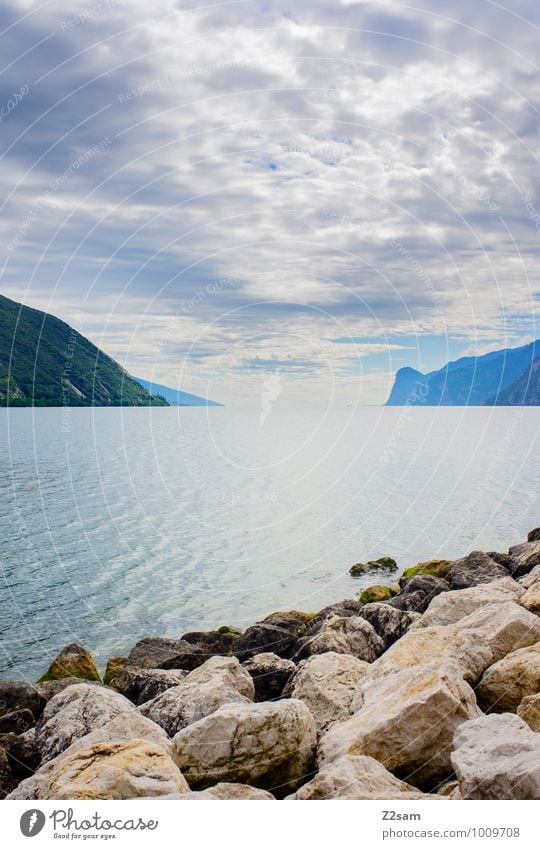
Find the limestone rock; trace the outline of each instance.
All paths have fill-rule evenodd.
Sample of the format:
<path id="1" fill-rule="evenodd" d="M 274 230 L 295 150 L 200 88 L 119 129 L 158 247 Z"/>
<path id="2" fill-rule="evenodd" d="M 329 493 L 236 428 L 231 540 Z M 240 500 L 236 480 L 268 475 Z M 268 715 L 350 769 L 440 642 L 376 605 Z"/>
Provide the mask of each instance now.
<path id="1" fill-rule="evenodd" d="M 383 603 L 369 603 L 364 606 L 359 615 L 370 623 L 387 648 L 403 636 L 412 624 L 419 619 L 419 614 L 409 612 L 400 610 L 393 606 Z"/>
<path id="2" fill-rule="evenodd" d="M 221 657 L 217 656 L 210 659 L 198 669 L 193 671 L 178 685 L 169 689 L 154 699 L 142 705 L 139 709 L 143 715 L 147 716 L 163 728 L 171 736 L 187 726 L 211 714 L 223 705 L 230 703 L 247 703 L 253 699 L 255 693 L 252 678 L 235 657 Z"/>
<path id="3" fill-rule="evenodd" d="M 521 598 L 520 603 L 528 610 L 538 616 L 540 615 L 540 579 L 530 587 Z"/>
<path id="4" fill-rule="evenodd" d="M 511 799 L 540 800 L 540 735 L 532 731 L 523 719 L 513 714 L 491 714 L 463 724 L 456 732 L 452 761 L 459 783 L 462 799 L 487 799 L 498 800 Z"/>
<path id="5" fill-rule="evenodd" d="M 309 625 L 306 636 L 310 636 L 314 634 L 323 627 L 327 619 L 335 615 L 341 617 L 348 617 L 361 615 L 364 605 L 357 599 L 347 599 L 340 602 L 334 603 L 322 609 L 312 620 Z"/>
<path id="6" fill-rule="evenodd" d="M 207 632 L 202 631 L 200 632 L 189 632 L 183 635 L 181 639 L 189 643 L 198 647 L 205 656 L 205 660 L 216 655 L 229 656 L 232 654 L 233 648 L 238 639 L 238 635 L 230 632 L 207 631 Z"/>
<path id="7" fill-rule="evenodd" d="M 305 704 L 295 698 L 281 701 L 253 704 L 228 704 L 176 734 L 173 740 L 173 757 L 192 787 L 204 788 L 221 781 L 244 783 L 270 790 L 281 796 L 295 789 L 312 770 L 316 734 L 314 720 Z"/>
<path id="8" fill-rule="evenodd" d="M 528 589 L 540 581 L 540 565 L 534 567 L 531 571 L 524 576 L 517 579 L 518 584 L 526 589 Z"/>
<path id="9" fill-rule="evenodd" d="M 540 528 L 536 528 L 529 532 L 527 537 L 527 541 L 530 542 L 540 541 Z"/>
<path id="10" fill-rule="evenodd" d="M 0 747 L 0 800 L 5 799 L 8 794 L 16 787 L 17 781 L 12 774 L 10 764 L 9 764 L 6 752 L 4 748 Z"/>
<path id="11" fill-rule="evenodd" d="M 268 625 L 281 628 L 287 631 L 297 638 L 302 637 L 314 619 L 316 615 L 294 610 L 291 611 L 275 612 L 266 617 L 261 624 Z"/>
<path id="12" fill-rule="evenodd" d="M 205 790 L 199 791 L 193 791 L 182 796 L 181 798 L 191 801 L 218 800 L 252 800 L 259 801 L 270 800 L 275 801 L 275 797 L 268 791 L 253 787 L 243 784 L 221 782 Z"/>
<path id="13" fill-rule="evenodd" d="M 9 798 L 26 800 L 35 799 L 47 800 L 80 799 L 130 799 L 139 797 L 150 798 L 186 792 L 189 788 L 184 778 L 168 754 L 159 745 L 136 739 L 124 742 L 99 743 L 56 759 L 27 780 L 22 782 Z"/>
<path id="14" fill-rule="evenodd" d="M 100 677 L 93 658 L 89 651 L 82 646 L 76 643 L 72 643 L 62 649 L 50 666 L 48 670 L 39 680 L 41 682 L 52 680 L 56 680 L 69 677 L 74 677 L 79 679 L 101 681 Z"/>
<path id="15" fill-rule="evenodd" d="M 484 552 L 480 551 L 474 551 L 468 555 L 455 561 L 450 565 L 445 573 L 445 579 L 453 590 L 462 589 L 484 583 L 489 583 L 508 576 L 508 571 L 494 559 Z"/>
<path id="16" fill-rule="evenodd" d="M 197 646 L 182 640 L 158 637 L 147 637 L 137 643 L 128 655 L 127 664 L 132 667 L 193 670 L 199 666 L 207 659 L 205 653 Z"/>
<path id="17" fill-rule="evenodd" d="M 263 653 L 254 656 L 242 664 L 252 677 L 255 690 L 255 702 L 269 701 L 280 697 L 287 682 L 298 667 L 291 661 L 280 657 L 272 653 Z"/>
<path id="18" fill-rule="evenodd" d="M 515 712 L 524 698 L 540 692 L 540 641 L 534 645 L 511 652 L 486 670 L 477 688 L 477 697 L 480 705 L 484 711 L 507 712 Z"/>
<path id="19" fill-rule="evenodd" d="M 178 685 L 189 673 L 184 670 L 150 669 L 127 666 L 114 680 L 114 688 L 136 705 L 140 705 L 157 697 L 170 688 Z"/>
<path id="20" fill-rule="evenodd" d="M 292 659 L 297 662 L 310 656 L 330 651 L 350 655 L 364 661 L 370 662 L 374 660 L 384 651 L 385 645 L 372 626 L 367 620 L 359 616 L 345 617 L 331 616 L 325 622 L 318 632 L 299 641 L 297 650 Z"/>
<path id="21" fill-rule="evenodd" d="M 234 653 L 241 661 L 246 660 L 257 654 L 266 653 L 273 653 L 287 658 L 297 639 L 294 634 L 284 628 L 269 624 L 258 623 L 246 629 L 235 644 Z"/>
<path id="22" fill-rule="evenodd" d="M 115 678 L 120 674 L 127 664 L 127 657 L 119 656 L 113 656 L 107 660 L 106 668 L 103 679 L 104 684 L 111 685 Z"/>
<path id="23" fill-rule="evenodd" d="M 419 590 L 412 592 L 402 592 L 393 597 L 388 603 L 391 606 L 403 611 L 420 614 L 424 612 L 430 603 L 430 598 L 426 593 Z"/>
<path id="24" fill-rule="evenodd" d="M 536 540 L 514 546 L 509 549 L 510 564 L 509 569 L 510 573 L 514 578 L 518 578 L 522 577 L 531 571 L 535 566 L 540 565 L 540 540 Z"/>
<path id="25" fill-rule="evenodd" d="M 27 710 L 31 712 L 35 720 L 40 716 L 46 703 L 45 699 L 41 695 L 34 687 L 27 683 L 22 681 L 8 680 L 0 680 L 0 717 L 23 710 Z"/>
<path id="26" fill-rule="evenodd" d="M 538 732 L 540 731 L 540 692 L 533 695 L 526 696 L 519 705 L 517 711 L 518 716 L 526 722 L 533 731 Z"/>
<path id="27" fill-rule="evenodd" d="M 486 583 L 464 589 L 453 591 L 439 595 L 432 600 L 427 610 L 415 624 L 414 628 L 455 624 L 460 620 L 484 606 L 512 601 L 518 601 L 523 594 L 523 588 L 514 580 L 508 576 L 490 583 Z"/>
<path id="28" fill-rule="evenodd" d="M 73 676 L 62 678 L 62 679 L 39 682 L 35 685 L 36 689 L 43 698 L 48 701 L 56 695 L 64 690 L 69 686 L 76 685 L 83 683 L 96 687 L 102 687 L 101 682 L 83 680 Z"/>
<path id="29" fill-rule="evenodd" d="M 301 700 L 306 704 L 314 718 L 319 733 L 325 730 L 332 722 L 349 718 L 351 703 L 357 686 L 370 669 L 370 664 L 349 655 L 332 652 L 327 652 L 319 655 L 314 655 L 301 663 L 298 670 L 288 684 L 285 694 Z"/>
<path id="30" fill-rule="evenodd" d="M 540 618 L 513 602 L 505 602 L 497 604 L 489 604 L 479 608 L 476 612 L 462 618 L 456 626 L 463 630 L 473 629 L 477 631 L 482 631 L 488 641 L 493 657 L 492 662 L 496 662 L 510 652 L 531 645 L 540 640 Z"/>
<path id="31" fill-rule="evenodd" d="M 335 762 L 323 767 L 313 779 L 287 798 L 291 800 L 321 800 L 336 799 L 365 800 L 369 799 L 422 800 L 433 798 L 422 793 L 415 787 L 397 778 L 374 758 L 361 755 L 346 755 Z"/>
<path id="32" fill-rule="evenodd" d="M 455 664 L 438 660 L 431 664 L 407 668 L 381 679 L 367 679 L 360 686 L 362 691 L 362 708 L 345 722 L 334 724 L 320 740 L 318 761 L 320 769 L 346 755 L 364 755 L 375 758 L 389 770 L 417 786 L 445 779 L 451 772 L 450 754 L 454 733 L 461 723 L 480 715 L 473 691 L 463 679 L 459 669 Z"/>
<path id="33" fill-rule="evenodd" d="M 440 594 L 450 590 L 448 582 L 441 578 L 427 574 L 420 573 L 406 578 L 402 577 L 399 582 L 400 587 L 402 592 L 410 593 L 418 591 L 423 592 L 426 596 L 428 603 L 435 597 Z"/>

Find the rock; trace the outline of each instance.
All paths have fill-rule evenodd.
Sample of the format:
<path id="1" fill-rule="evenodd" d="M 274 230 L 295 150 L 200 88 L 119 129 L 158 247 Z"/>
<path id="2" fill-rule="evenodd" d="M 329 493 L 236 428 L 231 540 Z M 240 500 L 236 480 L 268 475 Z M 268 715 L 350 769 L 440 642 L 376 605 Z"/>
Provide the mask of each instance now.
<path id="1" fill-rule="evenodd" d="M 520 578 L 527 574 L 536 566 L 540 564 L 540 540 L 524 543 L 514 546 L 509 549 L 510 564 L 509 569 L 510 574 L 515 578 Z"/>
<path id="2" fill-rule="evenodd" d="M 239 629 L 232 626 L 226 625 L 221 625 L 216 631 L 217 633 L 222 634 L 230 634 L 241 635 L 242 631 Z"/>
<path id="3" fill-rule="evenodd" d="M 257 654 L 266 653 L 273 653 L 284 657 L 288 656 L 296 641 L 296 637 L 289 630 L 269 624 L 257 623 L 247 629 L 235 644 L 234 653 L 239 659 L 246 660 Z"/>
<path id="4" fill-rule="evenodd" d="M 349 573 L 354 577 L 362 576 L 372 571 L 384 570 L 387 571 L 393 571 L 397 570 L 397 563 L 392 557 L 382 557 L 375 560 L 371 560 L 366 563 L 359 562 L 350 567 Z"/>
<path id="5" fill-rule="evenodd" d="M 444 579 L 425 574 L 418 574 L 408 578 L 400 578 L 400 587 L 402 592 L 411 593 L 418 591 L 424 593 L 429 604 L 434 597 L 442 593 L 449 591 L 449 585 Z"/>
<path id="6" fill-rule="evenodd" d="M 444 578 L 449 566 L 451 565 L 451 561 L 445 560 L 432 560 L 419 563 L 414 566 L 409 568 L 403 572 L 401 580 L 421 574 L 428 575 L 438 578 Z"/>
<path id="7" fill-rule="evenodd" d="M 114 680 L 123 670 L 127 664 L 127 657 L 119 656 L 115 656 L 108 659 L 103 679 L 103 683 L 110 686 Z"/>
<path id="8" fill-rule="evenodd" d="M 8 713 L 4 713 L 0 718 L 0 734 L 8 733 L 12 732 L 16 734 L 22 734 L 30 728 L 34 726 L 36 721 L 32 712 L 27 709 L 21 709 Z"/>
<path id="9" fill-rule="evenodd" d="M 17 781 L 11 771 L 6 752 L 4 748 L 0 747 L 0 800 L 4 800 L 9 793 L 16 787 Z"/>
<path id="10" fill-rule="evenodd" d="M 264 619 L 261 624 L 282 628 L 298 638 L 303 636 L 312 621 L 316 618 L 317 614 L 293 610 L 284 612 L 274 612 Z"/>
<path id="11" fill-rule="evenodd" d="M 446 779 L 451 772 L 450 753 L 455 730 L 465 721 L 477 717 L 480 713 L 473 691 L 463 679 L 459 668 L 453 663 L 438 660 L 430 664 L 408 668 L 378 680 L 365 679 L 362 689 L 362 708 L 347 721 L 334 724 L 322 738 L 319 744 L 318 762 L 321 769 L 347 755 L 364 755 L 375 758 L 389 770 L 419 787 Z"/>
<path id="12" fill-rule="evenodd" d="M 308 783 L 304 785 L 295 793 L 287 797 L 288 800 L 319 800 L 338 799 L 365 800 L 369 799 L 420 800 L 433 798 L 418 791 L 418 789 L 398 779 L 374 758 L 361 755 L 347 755 L 326 766 Z"/>
<path id="13" fill-rule="evenodd" d="M 166 733 L 160 726 L 134 709 L 131 705 L 128 710 L 124 711 L 84 736 L 75 740 L 71 745 L 54 759 L 55 761 L 62 757 L 88 748 L 99 743 L 108 744 L 112 742 L 126 742 L 137 739 L 161 746 L 167 754 L 171 754 L 171 742 Z M 54 762 L 49 761 L 47 765 Z"/>
<path id="14" fill-rule="evenodd" d="M 487 605 L 516 601 L 523 595 L 523 588 L 515 581 L 508 576 L 502 579 L 461 590 L 457 590 L 439 595 L 431 601 L 427 610 L 415 624 L 414 629 L 435 625 L 449 625 L 454 624 L 470 614 Z"/>
<path id="15" fill-rule="evenodd" d="M 419 614 L 403 611 L 391 605 L 383 603 L 370 603 L 363 606 L 360 616 L 368 621 L 382 640 L 387 648 L 403 636 L 411 625 L 415 623 L 419 618 Z"/>
<path id="16" fill-rule="evenodd" d="M 528 574 L 522 577 L 517 579 L 518 584 L 526 589 L 530 588 L 540 581 L 540 565 L 534 567 Z"/>
<path id="17" fill-rule="evenodd" d="M 525 592 L 520 601 L 523 607 L 536 615 L 540 615 L 540 581 L 537 581 Z"/>
<path id="18" fill-rule="evenodd" d="M 36 727 L 36 743 L 41 756 L 41 763 L 48 761 L 70 746 L 77 739 L 86 735 L 128 709 L 135 710 L 129 701 L 119 694 L 109 689 L 80 683 L 67 688 L 53 698 L 48 702 Z"/>
<path id="19" fill-rule="evenodd" d="M 17 712 L 23 710 L 27 710 L 31 712 L 35 720 L 39 718 L 46 703 L 45 700 L 35 688 L 26 682 L 11 680 L 0 680 L 0 718 Z"/>
<path id="20" fill-rule="evenodd" d="M 19 781 L 23 780 L 32 775 L 38 767 L 40 759 L 40 755 L 36 741 L 36 730 L 35 727 L 13 738 L 6 747 L 7 754 L 13 776 Z"/>
<path id="21" fill-rule="evenodd" d="M 242 665 L 252 677 L 255 690 L 255 702 L 269 701 L 280 697 L 287 682 L 297 667 L 292 661 L 281 658 L 272 653 L 263 653 L 254 656 Z"/>
<path id="22" fill-rule="evenodd" d="M 59 758 L 19 785 L 9 798 L 29 800 L 38 799 L 44 800 L 85 799 L 121 800 L 141 797 L 150 798 L 185 792 L 190 788 L 169 755 L 160 746 L 138 739 L 124 742 L 98 743 L 88 748 Z"/>
<path id="23" fill-rule="evenodd" d="M 532 731 L 523 719 L 513 714 L 491 714 L 462 724 L 456 733 L 452 761 L 459 783 L 461 798 L 468 799 L 505 800 L 509 799 L 540 800 L 540 735 Z"/>
<path id="24" fill-rule="evenodd" d="M 527 541 L 530 542 L 540 541 L 540 528 L 536 528 L 529 532 L 527 537 Z"/>
<path id="25" fill-rule="evenodd" d="M 367 604 L 373 602 L 381 602 L 390 599 L 393 594 L 389 587 L 381 585 L 374 585 L 364 589 L 360 594 L 359 599 L 362 604 Z"/>
<path id="26" fill-rule="evenodd" d="M 253 787 L 243 784 L 221 782 L 205 790 L 192 792 L 183 795 L 183 799 L 191 801 L 218 800 L 271 800 L 275 801 L 275 797 L 268 791 Z"/>
<path id="27" fill-rule="evenodd" d="M 178 685 L 167 690 L 159 696 L 143 705 L 139 709 L 143 715 L 148 717 L 165 729 L 170 736 L 214 712 L 224 704 L 233 703 L 249 703 L 254 697 L 255 692 L 251 676 L 240 664 L 237 658 L 226 658 L 217 656 L 210 659 L 198 669 L 193 671 Z"/>
<path id="28" fill-rule="evenodd" d="M 526 722 L 532 730 L 536 732 L 540 731 L 540 693 L 524 697 L 517 710 L 518 716 Z"/>
<path id="29" fill-rule="evenodd" d="M 191 786 L 195 788 L 204 788 L 222 781 L 244 783 L 272 791 L 281 796 L 294 790 L 312 770 L 316 734 L 314 720 L 305 704 L 295 698 L 280 701 L 254 704 L 228 704 L 176 734 L 173 740 L 173 757 Z"/>
<path id="30" fill-rule="evenodd" d="M 147 637 L 136 644 L 128 656 L 127 663 L 131 667 L 193 670 L 202 664 L 207 659 L 205 654 L 199 647 L 185 641 L 159 637 Z"/>
<path id="31" fill-rule="evenodd" d="M 444 576 L 452 590 L 463 589 L 483 583 L 489 583 L 508 576 L 508 571 L 487 554 L 481 551 L 474 551 L 468 555 L 451 563 Z"/>
<path id="32" fill-rule="evenodd" d="M 364 606 L 358 599 L 347 599 L 341 602 L 335 603 L 326 607 L 315 616 L 309 625 L 306 634 L 308 636 L 312 635 L 322 628 L 328 618 L 335 615 L 342 617 L 360 616 Z"/>
<path id="33" fill-rule="evenodd" d="M 298 642 L 296 652 L 292 659 L 296 662 L 313 655 L 331 651 L 343 654 L 349 654 L 361 660 L 370 662 L 376 659 L 384 650 L 384 643 L 367 620 L 357 616 L 347 617 L 331 616 L 315 634 L 304 638 Z"/>
<path id="34" fill-rule="evenodd" d="M 188 632 L 181 637 L 182 640 L 198 647 L 205 656 L 205 660 L 215 655 L 228 656 L 232 655 L 233 647 L 238 639 L 238 635 L 228 632 L 209 631 L 207 632 Z"/>
<path id="35" fill-rule="evenodd" d="M 74 677 L 79 679 L 99 681 L 101 680 L 92 655 L 83 646 L 73 643 L 62 649 L 50 666 L 47 672 L 40 678 L 38 683 L 70 677 Z"/>
<path id="36" fill-rule="evenodd" d="M 437 795 L 445 797 L 456 798 L 455 794 L 459 791 L 459 783 L 455 780 L 451 780 L 439 785 L 436 791 Z"/>
<path id="37" fill-rule="evenodd" d="M 387 604 L 405 612 L 418 613 L 423 613 L 430 603 L 430 599 L 425 592 L 417 591 L 409 593 L 407 592 L 402 592 L 392 598 Z"/>
<path id="38" fill-rule="evenodd" d="M 82 680 L 79 678 L 71 676 L 66 678 L 42 682 L 35 685 L 38 692 L 47 701 L 70 686 L 83 683 Z M 93 681 L 85 681 L 84 683 L 96 687 L 102 687 L 101 682 Z"/>
<path id="39" fill-rule="evenodd" d="M 540 642 L 533 645 L 511 652 L 486 670 L 477 688 L 477 697 L 480 705 L 484 711 L 507 712 L 516 712 L 524 697 L 540 693 Z"/>
<path id="40" fill-rule="evenodd" d="M 493 663 L 499 660 L 511 651 L 531 645 L 540 640 L 540 618 L 526 610 L 518 604 L 513 602 L 506 602 L 497 604 L 489 604 L 481 607 L 475 612 L 459 620 L 456 627 L 464 631 L 470 629 L 481 631 L 487 639 L 493 655 Z"/>
<path id="41" fill-rule="evenodd" d="M 370 664 L 349 655 L 332 652 L 327 652 L 319 655 L 314 655 L 301 663 L 297 671 L 288 684 L 284 694 L 304 702 L 314 718 L 319 733 L 325 730 L 331 722 L 346 719 L 350 714 L 351 703 L 356 687 L 370 669 Z"/>
<path id="42" fill-rule="evenodd" d="M 136 705 L 140 705 L 160 695 L 167 690 L 181 683 L 188 674 L 185 670 L 152 669 L 127 667 L 114 679 L 114 688 Z"/>

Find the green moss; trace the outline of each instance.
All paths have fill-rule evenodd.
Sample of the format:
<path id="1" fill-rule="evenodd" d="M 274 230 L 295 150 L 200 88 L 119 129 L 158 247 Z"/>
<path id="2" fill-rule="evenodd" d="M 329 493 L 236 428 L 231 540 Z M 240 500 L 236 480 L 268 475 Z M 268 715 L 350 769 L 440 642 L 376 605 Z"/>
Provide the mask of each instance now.
<path id="1" fill-rule="evenodd" d="M 373 585 L 363 590 L 359 597 L 360 602 L 364 604 L 384 601 L 392 598 L 393 593 L 390 587 L 381 585 Z"/>
<path id="2" fill-rule="evenodd" d="M 404 571 L 402 577 L 408 578 L 420 574 L 425 574 L 437 577 L 444 577 L 447 569 L 451 562 L 447 560 L 434 560 L 430 561 L 422 562 Z"/>
<path id="3" fill-rule="evenodd" d="M 224 625 L 219 627 L 216 631 L 216 633 L 223 634 L 231 634 L 240 635 L 244 632 L 232 626 Z"/>
<path id="4" fill-rule="evenodd" d="M 311 621 L 314 617 L 318 615 L 317 613 L 306 613 L 301 611 L 293 610 L 288 611 L 276 611 L 271 614 L 268 618 L 272 616 L 278 616 L 282 618 L 289 618 L 295 620 Z"/>
<path id="5" fill-rule="evenodd" d="M 371 560 L 366 563 L 359 562 L 355 564 L 350 568 L 349 573 L 354 577 L 361 576 L 372 571 L 376 571 L 381 569 L 393 571 L 397 570 L 397 563 L 392 557 L 382 557 L 375 560 Z"/>

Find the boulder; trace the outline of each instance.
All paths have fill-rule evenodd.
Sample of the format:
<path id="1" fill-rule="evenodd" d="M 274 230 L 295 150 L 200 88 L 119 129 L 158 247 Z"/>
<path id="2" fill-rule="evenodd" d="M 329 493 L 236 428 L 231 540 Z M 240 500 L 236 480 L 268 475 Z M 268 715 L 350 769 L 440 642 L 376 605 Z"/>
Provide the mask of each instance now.
<path id="1" fill-rule="evenodd" d="M 0 718 L 10 714 L 25 710 L 30 711 L 34 718 L 34 721 L 39 718 L 46 703 L 46 701 L 36 688 L 25 682 L 12 680 L 0 680 Z"/>
<path id="2" fill-rule="evenodd" d="M 374 758 L 361 755 L 347 755 L 322 768 L 313 779 L 287 798 L 289 800 L 326 800 L 330 799 L 371 800 L 387 799 L 398 800 L 421 800 L 433 798 L 418 791 L 418 789 L 397 778 Z"/>
<path id="3" fill-rule="evenodd" d="M 198 647 L 205 656 L 205 660 L 215 655 L 230 656 L 232 653 L 234 645 L 238 639 L 238 635 L 230 632 L 207 631 L 207 632 L 202 631 L 200 632 L 188 632 L 181 637 L 182 640 Z"/>
<path id="4" fill-rule="evenodd" d="M 536 528 L 534 529 L 528 533 L 527 540 L 529 542 L 533 542 L 540 541 L 540 528 Z"/>
<path id="5" fill-rule="evenodd" d="M 268 791 L 253 787 L 243 784 L 221 782 L 205 790 L 199 791 L 193 791 L 184 795 L 180 798 L 190 801 L 219 800 L 253 800 L 258 801 L 271 800 L 275 801 L 275 797 Z"/>
<path id="6" fill-rule="evenodd" d="M 70 677 L 42 682 L 35 685 L 36 689 L 43 698 L 48 701 L 56 695 L 64 690 L 69 686 L 76 685 L 83 683 L 82 679 L 71 676 Z M 104 687 L 99 681 L 84 681 L 84 683 L 95 687 Z"/>
<path id="7" fill-rule="evenodd" d="M 355 564 L 348 570 L 352 577 L 359 577 L 373 571 L 396 571 L 398 567 L 396 561 L 390 557 L 382 557 L 375 560 L 371 560 L 366 563 L 359 562 Z"/>
<path id="8" fill-rule="evenodd" d="M 205 653 L 197 646 L 182 640 L 158 637 L 147 637 L 137 643 L 128 655 L 127 664 L 132 667 L 193 670 L 202 664 L 207 659 Z"/>
<path id="9" fill-rule="evenodd" d="M 475 612 L 459 620 L 456 626 L 463 631 L 470 629 L 481 631 L 487 639 L 493 656 L 493 663 L 499 660 L 511 651 L 531 645 L 540 640 L 540 618 L 526 610 L 518 604 L 513 602 L 506 602 L 497 604 L 489 604 L 481 607 Z"/>
<path id="10" fill-rule="evenodd" d="M 78 679 L 100 681 L 100 677 L 92 655 L 82 646 L 76 643 L 72 643 L 62 649 L 50 666 L 48 670 L 38 681 L 42 682 L 70 677 L 74 677 Z"/>
<path id="11" fill-rule="evenodd" d="M 316 734 L 314 720 L 305 704 L 295 698 L 280 701 L 254 704 L 228 704 L 176 734 L 173 740 L 173 757 L 193 788 L 204 788 L 222 781 L 244 783 L 272 791 L 281 796 L 294 790 L 309 774 L 312 768 Z"/>
<path id="12" fill-rule="evenodd" d="M 39 764 L 40 756 L 36 741 L 36 730 L 35 727 L 23 733 L 12 738 L 6 747 L 7 754 L 13 776 L 19 781 L 25 779 L 34 773 Z"/>
<path id="13" fill-rule="evenodd" d="M 337 602 L 322 609 L 311 621 L 306 632 L 306 636 L 311 636 L 321 629 L 328 618 L 335 615 L 342 617 L 360 616 L 364 606 L 363 603 L 356 599 L 346 599 L 341 602 Z"/>
<path id="14" fill-rule="evenodd" d="M 477 697 L 480 705 L 484 711 L 505 712 L 516 712 L 524 697 L 540 693 L 540 642 L 533 645 L 511 652 L 486 670 L 477 688 Z"/>
<path id="15" fill-rule="evenodd" d="M 517 710 L 518 716 L 526 722 L 533 731 L 538 732 L 540 731 L 540 691 L 538 693 L 524 697 Z"/>
<path id="16" fill-rule="evenodd" d="M 283 612 L 275 612 L 266 617 L 261 624 L 282 628 L 290 633 L 297 638 L 302 637 L 317 614 L 300 612 L 302 611 L 291 610 Z"/>
<path id="17" fill-rule="evenodd" d="M 0 734 L 3 734 L 12 732 L 16 734 L 22 734 L 30 728 L 34 726 L 36 721 L 32 712 L 27 709 L 20 709 L 9 713 L 5 713 L 0 716 Z"/>
<path id="18" fill-rule="evenodd" d="M 540 564 L 540 540 L 523 543 L 509 548 L 509 556 L 510 560 L 509 571 L 514 578 L 518 578 L 522 577 L 531 571 L 536 566 Z"/>
<path id="19" fill-rule="evenodd" d="M 291 631 L 281 627 L 263 623 L 258 623 L 248 628 L 235 642 L 234 653 L 240 660 L 246 660 L 257 654 L 266 653 L 273 653 L 279 656 L 288 657 L 297 639 Z"/>
<path id="20" fill-rule="evenodd" d="M 297 662 L 310 656 L 330 651 L 350 655 L 364 661 L 370 662 L 376 659 L 384 650 L 384 643 L 367 620 L 358 616 L 346 617 L 330 616 L 313 636 L 308 636 L 300 640 L 297 645 L 297 650 L 293 657 L 293 661 Z"/>
<path id="21" fill-rule="evenodd" d="M 162 747 L 144 740 L 135 739 L 125 742 L 103 742 L 61 757 L 37 772 L 34 776 L 22 782 L 9 798 L 23 800 L 39 800 L 89 799 L 118 800 L 142 797 L 151 798 L 189 791 L 189 787 L 175 764 Z"/>
<path id="22" fill-rule="evenodd" d="M 320 740 L 318 756 L 319 767 L 323 768 L 346 755 L 365 755 L 374 758 L 400 777 L 419 787 L 446 779 L 451 772 L 450 753 L 455 730 L 465 721 L 481 715 L 473 691 L 463 679 L 460 669 L 453 663 L 438 660 L 425 666 L 414 666 L 376 680 L 366 678 L 362 688 L 361 709 L 345 722 L 334 724 Z"/>
<path id="23" fill-rule="evenodd" d="M 210 659 L 198 669 L 193 671 L 178 685 L 169 689 L 154 699 L 142 705 L 139 709 L 143 715 L 148 717 L 162 727 L 171 736 L 187 726 L 211 714 L 224 704 L 233 703 L 245 704 L 253 700 L 255 693 L 252 678 L 235 657 L 228 658 L 216 656 Z"/>
<path id="24" fill-rule="evenodd" d="M 140 705 L 160 695 L 168 689 L 178 685 L 189 673 L 184 670 L 173 670 L 126 667 L 114 680 L 114 688 L 136 705 Z"/>
<path id="25" fill-rule="evenodd" d="M 462 724 L 456 733 L 452 761 L 459 783 L 460 792 L 462 799 L 505 800 L 509 799 L 540 800 L 540 735 L 532 731 L 524 720 L 514 714 L 491 714 Z"/>
<path id="26" fill-rule="evenodd" d="M 103 679 L 103 683 L 107 685 L 111 685 L 115 678 L 120 674 L 127 664 L 127 657 L 119 656 L 114 656 L 108 659 Z"/>
<path id="27" fill-rule="evenodd" d="M 518 584 L 527 590 L 537 583 L 540 582 L 540 565 L 534 567 L 529 573 L 522 577 L 517 579 Z"/>
<path id="28" fill-rule="evenodd" d="M 401 591 L 409 594 L 415 592 L 423 592 L 426 598 L 427 607 L 433 598 L 442 593 L 449 591 L 449 585 L 445 580 L 429 575 L 423 574 L 419 574 L 415 576 L 400 580 L 400 585 Z"/>
<path id="29" fill-rule="evenodd" d="M 319 733 L 325 730 L 332 722 L 348 718 L 356 687 L 371 668 L 369 664 L 350 655 L 333 652 L 327 652 L 322 654 L 312 656 L 302 662 L 288 684 L 284 694 L 300 700 L 306 704 L 314 718 Z"/>
<path id="30" fill-rule="evenodd" d="M 451 565 L 452 561 L 444 560 L 432 560 L 418 563 L 418 564 L 405 570 L 402 575 L 400 582 L 405 579 L 418 575 L 429 575 L 438 578 L 444 578 L 449 566 Z"/>
<path id="31" fill-rule="evenodd" d="M 369 603 L 364 606 L 359 615 L 370 623 L 387 648 L 404 635 L 412 624 L 419 619 L 419 614 L 403 611 L 391 605 L 383 603 Z"/>
<path id="32" fill-rule="evenodd" d="M 362 604 L 365 604 L 385 601 L 390 599 L 394 594 L 389 587 L 382 585 L 374 585 L 364 589 L 360 594 L 359 599 Z"/>
<path id="33" fill-rule="evenodd" d="M 472 553 L 451 563 L 444 575 L 452 590 L 463 589 L 483 583 L 489 583 L 508 576 L 508 571 L 494 559 L 484 552 L 480 551 L 473 551 Z"/>
<path id="34" fill-rule="evenodd" d="M 77 739 L 86 735 L 128 709 L 134 711 L 135 709 L 127 699 L 112 690 L 80 683 L 67 688 L 53 698 L 48 702 L 36 727 L 36 744 L 41 756 L 41 763 L 45 763 L 66 749 Z"/>
<path id="35" fill-rule="evenodd" d="M 401 592 L 392 598 L 387 604 L 405 612 L 418 613 L 420 614 L 424 612 L 430 603 L 430 598 L 426 593 L 419 590 L 410 593 L 406 591 Z"/>
<path id="36" fill-rule="evenodd" d="M 520 602 L 524 608 L 538 616 L 540 615 L 540 580 L 534 583 L 524 594 L 521 598 Z"/>
<path id="37" fill-rule="evenodd" d="M 431 601 L 426 611 L 414 625 L 414 629 L 434 625 L 438 626 L 455 624 L 468 615 L 487 605 L 512 601 L 517 601 L 523 594 L 524 590 L 516 581 L 508 576 L 493 582 L 482 584 L 465 589 L 457 590 L 439 595 Z"/>
<path id="38" fill-rule="evenodd" d="M 259 702 L 272 700 L 280 697 L 287 682 L 298 667 L 291 661 L 280 657 L 272 653 L 263 653 L 254 656 L 250 659 L 244 662 L 243 666 L 252 677 L 255 690 L 255 701 Z"/>
<path id="39" fill-rule="evenodd" d="M 6 752 L 4 748 L 0 746 L 0 800 L 4 800 L 17 785 L 17 779 L 13 776 Z"/>

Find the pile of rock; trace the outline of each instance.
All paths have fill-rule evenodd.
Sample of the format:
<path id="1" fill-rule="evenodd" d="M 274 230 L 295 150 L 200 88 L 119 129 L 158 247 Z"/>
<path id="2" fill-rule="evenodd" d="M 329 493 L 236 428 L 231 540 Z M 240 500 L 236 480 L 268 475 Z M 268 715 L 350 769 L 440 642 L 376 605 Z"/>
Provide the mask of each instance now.
<path id="1" fill-rule="evenodd" d="M 429 561 L 406 571 L 393 589 L 378 593 L 336 603 L 313 615 L 294 611 L 273 614 L 240 633 L 227 626 L 212 632 L 191 632 L 178 639 L 148 637 L 137 643 L 127 657 L 110 657 L 102 682 L 90 653 L 75 643 L 63 649 L 38 684 L 0 681 L 0 793 L 13 799 L 127 799 L 131 798 L 220 799 L 540 799 L 540 533 L 532 532 L 527 543 L 512 547 L 507 554 L 476 552 L 456 561 Z"/>

